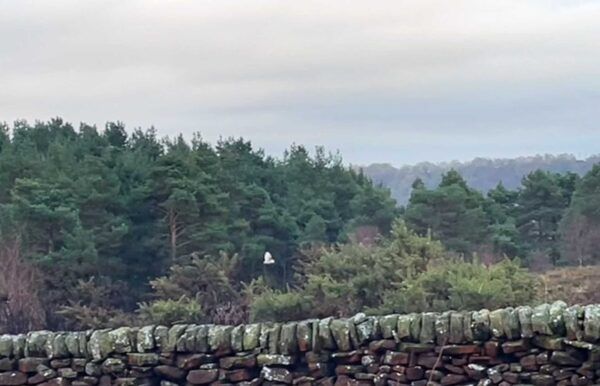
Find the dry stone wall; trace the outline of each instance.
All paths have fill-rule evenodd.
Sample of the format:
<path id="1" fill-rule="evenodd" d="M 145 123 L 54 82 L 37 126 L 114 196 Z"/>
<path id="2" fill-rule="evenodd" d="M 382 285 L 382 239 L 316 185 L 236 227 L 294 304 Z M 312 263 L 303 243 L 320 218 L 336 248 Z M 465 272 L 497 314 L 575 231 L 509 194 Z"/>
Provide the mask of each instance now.
<path id="1" fill-rule="evenodd" d="M 600 311 L 600 305 L 567 307 L 563 302 L 533 307 L 506 308 L 492 311 L 428 313 L 372 317 L 360 314 L 348 319 L 327 319 L 282 323 L 261 323 L 238 326 L 198 325 L 153 326 L 74 332 L 37 331 L 26 334 L 0 336 L 0 385 L 80 386 L 141 385 L 370 385 L 451 386 L 455 385 L 504 386 L 529 384 L 539 386 L 580 386 L 600 384 Z"/>

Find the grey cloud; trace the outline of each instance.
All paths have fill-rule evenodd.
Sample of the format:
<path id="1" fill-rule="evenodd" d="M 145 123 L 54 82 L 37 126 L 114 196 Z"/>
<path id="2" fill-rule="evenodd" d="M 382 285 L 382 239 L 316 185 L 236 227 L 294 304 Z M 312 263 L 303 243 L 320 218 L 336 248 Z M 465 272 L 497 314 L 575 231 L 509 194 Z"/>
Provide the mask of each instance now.
<path id="1" fill-rule="evenodd" d="M 596 152 L 589 143 L 600 139 L 595 132 L 599 107 L 600 58 L 600 3 L 591 1 L 439 1 L 425 0 L 365 2 L 353 1 L 227 1 L 14 1 L 0 2 L 0 120 L 43 119 L 58 115 L 75 122 L 84 121 L 101 125 L 106 120 L 123 120 L 131 126 L 156 126 L 162 135 L 200 130 L 209 141 L 221 136 L 245 135 L 271 152 L 279 152 L 292 142 L 340 149 L 349 162 L 386 161 L 400 163 L 434 159 L 467 159 L 476 156 L 507 156 L 535 152 Z M 560 139 L 571 134 L 573 140 Z"/>

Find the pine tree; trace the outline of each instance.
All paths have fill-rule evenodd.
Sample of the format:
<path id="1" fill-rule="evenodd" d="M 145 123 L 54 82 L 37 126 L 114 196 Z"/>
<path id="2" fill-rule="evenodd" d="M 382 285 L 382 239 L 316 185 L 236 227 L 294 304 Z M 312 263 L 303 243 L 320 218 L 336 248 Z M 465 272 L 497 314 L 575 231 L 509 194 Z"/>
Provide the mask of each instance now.
<path id="1" fill-rule="evenodd" d="M 440 240 L 450 249 L 463 254 L 470 254 L 479 244 L 484 242 L 488 234 L 488 220 L 484 211 L 484 198 L 480 193 L 468 187 L 465 181 L 457 172 L 452 170 L 443 176 L 442 180 L 437 188 L 432 190 L 427 189 L 421 184 L 416 181 L 409 203 L 406 208 L 405 217 L 408 224 L 420 235 L 432 234 L 436 238 Z"/>

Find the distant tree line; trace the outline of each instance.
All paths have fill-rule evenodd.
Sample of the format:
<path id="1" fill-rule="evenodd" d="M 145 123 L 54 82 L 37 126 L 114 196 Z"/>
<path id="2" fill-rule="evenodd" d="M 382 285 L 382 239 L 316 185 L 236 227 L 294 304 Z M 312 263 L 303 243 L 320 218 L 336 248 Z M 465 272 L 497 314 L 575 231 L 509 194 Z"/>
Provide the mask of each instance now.
<path id="1" fill-rule="evenodd" d="M 572 172 L 582 176 L 591 170 L 592 166 L 600 161 L 600 155 L 593 155 L 583 159 L 579 159 L 571 154 L 561 154 L 557 155 L 546 154 L 532 156 L 501 159 L 478 158 L 465 162 L 454 161 L 441 163 L 425 162 L 399 167 L 395 167 L 389 164 L 376 164 L 360 167 L 375 183 L 382 184 L 390 189 L 393 197 L 402 205 L 407 204 L 411 194 L 411 184 L 419 177 L 427 188 L 433 188 L 440 184 L 443 175 L 451 170 L 459 172 L 467 182 L 469 186 L 485 194 L 492 189 L 501 181 L 506 189 L 513 190 L 521 186 L 521 182 L 523 177 L 537 170 L 560 173 Z"/>

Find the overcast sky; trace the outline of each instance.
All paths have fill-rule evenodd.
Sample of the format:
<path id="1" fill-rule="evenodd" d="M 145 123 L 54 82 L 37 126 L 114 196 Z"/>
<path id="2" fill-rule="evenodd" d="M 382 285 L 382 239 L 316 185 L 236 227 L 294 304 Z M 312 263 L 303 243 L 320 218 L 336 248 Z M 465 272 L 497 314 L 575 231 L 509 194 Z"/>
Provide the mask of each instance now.
<path id="1" fill-rule="evenodd" d="M 58 1 L 0 0 L 0 121 L 48 119 L 57 115 L 77 125 L 81 120 L 102 127 L 107 120 L 122 120 L 129 128 L 155 126 L 161 135 L 200 133 L 211 142 L 222 136 L 244 136 L 276 156 L 293 142 L 341 151 L 345 160 L 352 163 L 388 162 L 397 165 L 422 161 L 468 160 L 477 156 L 496 157 L 568 152 L 583 157 L 600 151 L 600 1 L 455 0 L 327 1 L 198 1 Z"/>

